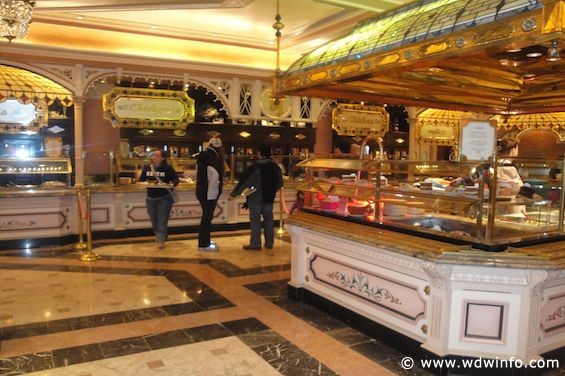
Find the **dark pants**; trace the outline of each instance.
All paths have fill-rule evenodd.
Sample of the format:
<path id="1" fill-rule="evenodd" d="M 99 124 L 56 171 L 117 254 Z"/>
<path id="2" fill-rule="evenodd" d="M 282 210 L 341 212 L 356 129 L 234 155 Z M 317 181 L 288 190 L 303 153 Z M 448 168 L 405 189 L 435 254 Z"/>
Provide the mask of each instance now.
<path id="1" fill-rule="evenodd" d="M 250 245 L 253 247 L 261 247 L 261 216 L 263 217 L 264 243 L 265 247 L 272 248 L 274 243 L 274 228 L 273 207 L 273 203 L 253 204 L 249 202 L 249 210 L 251 234 Z"/>
<path id="2" fill-rule="evenodd" d="M 200 201 L 200 205 L 202 209 L 202 215 L 199 230 L 198 247 L 208 247 L 210 244 L 210 240 L 211 224 L 215 208 L 216 208 L 217 200 L 208 200 L 204 201 Z"/>
<path id="3" fill-rule="evenodd" d="M 173 202 L 171 194 L 158 198 L 147 198 L 146 203 L 147 211 L 151 221 L 153 230 L 159 242 L 163 242 L 167 240 L 168 222 Z"/>

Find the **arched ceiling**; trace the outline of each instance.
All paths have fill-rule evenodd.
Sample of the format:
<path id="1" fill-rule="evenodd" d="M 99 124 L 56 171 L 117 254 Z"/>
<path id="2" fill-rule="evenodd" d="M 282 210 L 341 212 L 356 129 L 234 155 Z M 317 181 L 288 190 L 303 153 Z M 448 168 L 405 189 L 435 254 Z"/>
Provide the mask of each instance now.
<path id="1" fill-rule="evenodd" d="M 275 70 L 275 32 L 272 27 L 276 12 L 276 0 L 46 0 L 37 0 L 28 34 L 24 40 L 16 40 L 9 44 L 5 41 L 0 42 L 0 49 L 7 54 L 12 47 L 16 53 L 26 48 L 51 49 L 66 52 L 81 52 L 89 55 L 100 53 L 124 56 L 207 63 L 270 70 Z M 281 65 L 283 69 L 307 51 L 347 32 L 358 22 L 379 13 L 409 2 L 411 0 L 279 0 L 282 20 L 286 27 L 282 30 Z"/>

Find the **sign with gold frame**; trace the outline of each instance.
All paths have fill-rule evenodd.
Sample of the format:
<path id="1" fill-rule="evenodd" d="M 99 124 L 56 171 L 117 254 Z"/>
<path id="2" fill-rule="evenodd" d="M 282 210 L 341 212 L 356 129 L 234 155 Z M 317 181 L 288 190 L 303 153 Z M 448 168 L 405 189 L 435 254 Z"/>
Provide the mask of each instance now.
<path id="1" fill-rule="evenodd" d="M 114 87 L 109 93 L 103 95 L 103 110 L 104 118 L 110 121 L 113 127 L 120 128 L 184 129 L 194 120 L 195 112 L 195 101 L 184 91 Z"/>
<path id="2" fill-rule="evenodd" d="M 373 135 L 383 137 L 389 128 L 389 115 L 383 106 L 370 106 L 351 104 L 339 104 L 332 112 L 332 128 L 336 130 L 337 134 L 341 136 L 364 136 Z"/>
<path id="3" fill-rule="evenodd" d="M 421 143 L 436 145 L 454 145 L 458 142 L 459 134 L 460 121 L 457 121 L 449 119 L 444 120 L 442 119 L 437 119 L 423 118 L 418 120 L 416 128 L 416 137 Z"/>
<path id="4" fill-rule="evenodd" d="M 37 133 L 40 129 L 48 124 L 48 109 L 46 104 L 41 102 L 35 103 L 26 103 L 24 104 L 15 99 L 7 99 L 4 101 L 0 102 L 0 133 L 11 133 L 15 134 L 20 133 Z"/>
<path id="5" fill-rule="evenodd" d="M 461 121 L 461 126 L 459 150 L 460 159 L 478 161 L 487 159 L 492 156 L 496 149 L 496 120 L 471 120 L 465 119 Z"/>

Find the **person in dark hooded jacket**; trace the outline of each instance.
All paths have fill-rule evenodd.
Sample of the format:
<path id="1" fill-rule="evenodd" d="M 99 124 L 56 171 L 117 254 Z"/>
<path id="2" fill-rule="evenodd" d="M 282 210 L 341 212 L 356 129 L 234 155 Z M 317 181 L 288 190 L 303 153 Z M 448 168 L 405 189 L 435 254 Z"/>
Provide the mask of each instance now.
<path id="1" fill-rule="evenodd" d="M 218 199 L 222 192 L 222 186 L 224 171 L 224 164 L 222 148 L 222 140 L 216 136 L 210 139 L 208 148 L 201 152 L 197 156 L 196 191 L 196 196 L 200 204 L 202 211 L 201 223 L 199 228 L 198 247 L 198 251 L 218 251 L 219 247 L 210 238 L 211 224 Z"/>
<path id="2" fill-rule="evenodd" d="M 279 166 L 270 158 L 271 154 L 271 148 L 266 145 L 261 145 L 259 149 L 260 158 L 244 172 L 242 177 L 230 195 L 234 197 L 242 194 L 247 187 L 253 192 L 247 196 L 247 204 L 249 211 L 251 232 L 250 243 L 242 248 L 246 250 L 261 250 L 261 217 L 263 217 L 264 237 L 265 238 L 264 245 L 266 249 L 272 249 L 274 244 L 274 229 L 273 206 L 277 191 L 283 186 L 282 172 Z"/>

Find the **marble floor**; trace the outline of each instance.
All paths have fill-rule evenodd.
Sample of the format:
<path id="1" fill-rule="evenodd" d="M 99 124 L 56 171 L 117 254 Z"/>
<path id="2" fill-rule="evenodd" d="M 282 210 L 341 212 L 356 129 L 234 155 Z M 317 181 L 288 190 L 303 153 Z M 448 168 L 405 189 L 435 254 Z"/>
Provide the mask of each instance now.
<path id="1" fill-rule="evenodd" d="M 0 251 L 0 375 L 75 375 L 80 376 L 147 375 L 430 375 L 435 373 L 417 367 L 405 371 L 399 362 L 406 354 L 396 346 L 365 334 L 351 323 L 339 320 L 305 303 L 288 298 L 286 284 L 290 274 L 290 244 L 287 238 L 277 239 L 273 250 L 245 251 L 240 248 L 249 241 L 247 231 L 216 233 L 212 236 L 220 247 L 220 252 L 198 252 L 195 234 L 173 236 L 162 251 L 148 237 L 95 242 L 94 251 L 102 258 L 94 262 L 84 262 L 69 247 Z M 563 374 L 559 369 L 547 375 Z"/>

